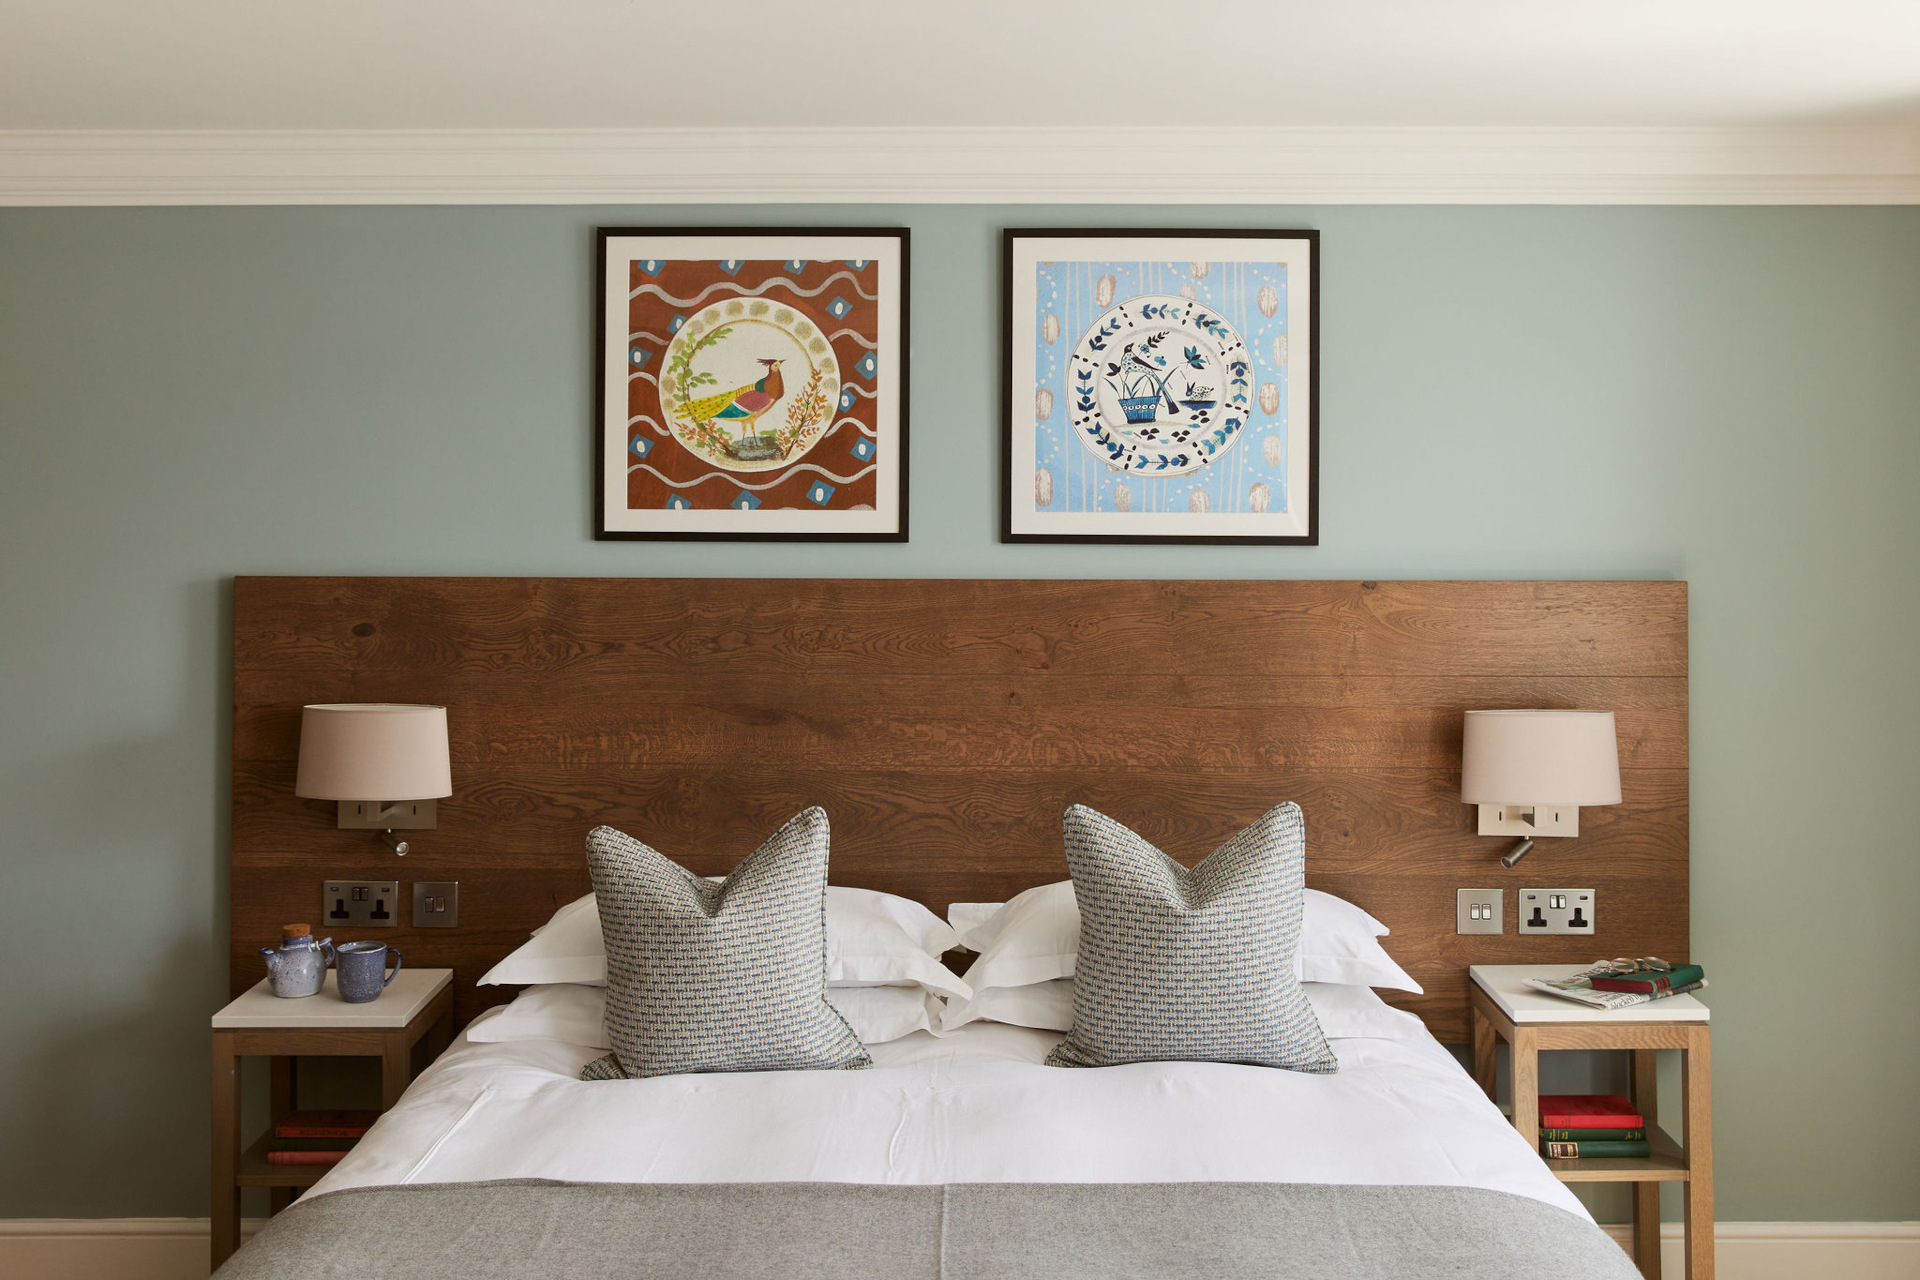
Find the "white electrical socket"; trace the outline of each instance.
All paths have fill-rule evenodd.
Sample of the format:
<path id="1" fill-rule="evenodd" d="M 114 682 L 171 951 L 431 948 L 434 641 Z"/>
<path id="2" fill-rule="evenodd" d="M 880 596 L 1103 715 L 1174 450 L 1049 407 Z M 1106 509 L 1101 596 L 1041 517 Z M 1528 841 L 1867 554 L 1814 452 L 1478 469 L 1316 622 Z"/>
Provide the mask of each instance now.
<path id="1" fill-rule="evenodd" d="M 1568 888 L 1534 889 L 1522 888 L 1519 892 L 1518 931 L 1522 934 L 1593 934 L 1596 909 L 1595 892 L 1591 889 Z"/>

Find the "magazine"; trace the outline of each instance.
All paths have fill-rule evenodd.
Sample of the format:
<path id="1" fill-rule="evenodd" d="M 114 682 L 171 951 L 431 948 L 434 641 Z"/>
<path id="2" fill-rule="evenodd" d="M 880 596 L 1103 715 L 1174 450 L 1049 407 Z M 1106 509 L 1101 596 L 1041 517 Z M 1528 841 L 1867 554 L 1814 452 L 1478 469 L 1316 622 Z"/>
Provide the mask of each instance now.
<path id="1" fill-rule="evenodd" d="M 1648 1003 L 1666 997 L 1642 993 L 1595 990 L 1591 984 L 1592 977 L 1611 971 L 1597 965 L 1593 970 L 1562 979 L 1529 978 L 1525 980 L 1528 986 L 1541 991 L 1598 1008 L 1616 1010 Z M 1669 993 L 1676 995 L 1706 987 L 1706 980 L 1702 980 Z"/>

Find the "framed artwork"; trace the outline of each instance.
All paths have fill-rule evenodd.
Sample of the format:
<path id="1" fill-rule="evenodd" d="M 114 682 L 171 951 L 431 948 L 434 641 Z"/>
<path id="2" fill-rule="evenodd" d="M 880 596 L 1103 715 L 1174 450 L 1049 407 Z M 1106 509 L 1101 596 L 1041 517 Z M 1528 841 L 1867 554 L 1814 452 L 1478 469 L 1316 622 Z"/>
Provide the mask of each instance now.
<path id="1" fill-rule="evenodd" d="M 904 229 L 756 229 L 600 228 L 599 251 L 596 538 L 614 539 L 906 541 L 907 537 L 907 324 L 908 232 Z"/>
<path id="2" fill-rule="evenodd" d="M 1318 232 L 1314 231 L 1137 231 L 1009 229 L 1004 234 L 1005 416 L 1003 541 L 1318 545 L 1317 363 Z"/>

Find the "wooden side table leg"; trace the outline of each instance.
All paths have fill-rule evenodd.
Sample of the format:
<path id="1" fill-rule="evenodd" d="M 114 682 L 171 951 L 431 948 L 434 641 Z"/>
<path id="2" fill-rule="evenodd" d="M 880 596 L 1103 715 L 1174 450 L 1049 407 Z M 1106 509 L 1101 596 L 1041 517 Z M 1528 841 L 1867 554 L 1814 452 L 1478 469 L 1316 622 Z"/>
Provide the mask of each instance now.
<path id="1" fill-rule="evenodd" d="M 1652 1181 L 1632 1183 L 1632 1219 L 1635 1262 L 1645 1280 L 1661 1280 L 1661 1221 L 1660 1184 Z M 1632 1050 L 1632 1099 L 1651 1129 L 1657 1122 L 1657 1050 Z"/>
<path id="2" fill-rule="evenodd" d="M 240 1222 L 240 1190 L 236 1182 L 239 1153 L 241 1096 L 238 1059 L 233 1034 L 224 1032 L 212 1033 L 212 1115 L 211 1134 L 212 1144 L 210 1248 L 211 1269 L 217 1269 L 239 1248 Z"/>
<path id="3" fill-rule="evenodd" d="M 1702 1026 L 1689 1029 L 1688 1046 L 1683 1052 L 1682 1088 L 1685 1117 L 1685 1144 L 1690 1178 L 1684 1185 L 1687 1280 L 1712 1280 L 1714 1273 L 1714 1195 L 1711 1130 L 1710 1031 Z"/>
<path id="4" fill-rule="evenodd" d="M 270 1059 L 270 1124 L 276 1124 L 297 1106 L 296 1059 L 289 1056 L 276 1056 Z M 272 1186 L 269 1190 L 269 1214 L 275 1216 L 292 1202 L 293 1188 Z"/>
<path id="5" fill-rule="evenodd" d="M 1537 1143 L 1539 1136 L 1537 1033 L 1530 1028 L 1515 1027 L 1511 1044 L 1512 1114 L 1514 1126 L 1531 1143 Z"/>
<path id="6" fill-rule="evenodd" d="M 411 1049 L 405 1029 L 393 1029 L 384 1035 L 382 1059 L 382 1110 L 389 1110 L 396 1104 L 410 1082 Z"/>
<path id="7" fill-rule="evenodd" d="M 1490 1099 L 1496 1101 L 1497 1080 L 1495 1050 L 1495 1035 L 1492 1025 L 1476 1004 L 1471 1009 L 1472 1043 L 1474 1075 L 1476 1080 Z"/>

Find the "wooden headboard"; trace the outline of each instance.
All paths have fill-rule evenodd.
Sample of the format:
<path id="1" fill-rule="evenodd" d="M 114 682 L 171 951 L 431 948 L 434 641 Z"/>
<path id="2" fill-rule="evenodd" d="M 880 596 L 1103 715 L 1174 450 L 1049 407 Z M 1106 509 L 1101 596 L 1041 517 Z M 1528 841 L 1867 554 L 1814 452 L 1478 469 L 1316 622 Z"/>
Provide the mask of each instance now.
<path id="1" fill-rule="evenodd" d="M 512 993 L 473 982 L 562 904 L 589 890 L 582 837 L 602 821 L 628 831 L 703 873 L 723 872 L 799 808 L 821 803 L 831 816 L 833 881 L 900 893 L 943 911 L 950 900 L 996 900 L 1066 875 L 1058 819 L 1072 801 L 1099 807 L 1190 864 L 1279 801 L 1298 800 L 1308 821 L 1308 883 L 1359 903 L 1391 926 L 1390 949 L 1428 991 L 1397 1000 L 1451 1043 L 1466 1039 L 1465 966 L 1651 954 L 1682 961 L 1688 952 L 1687 620 L 1685 583 L 796 580 L 240 577 L 235 584 L 231 979 L 236 993 L 263 974 L 257 953 L 287 920 L 315 920 L 324 877 L 402 880 L 459 880 L 460 928 L 371 930 L 419 965 L 454 966 L 460 1021 Z M 1511 841 L 1476 836 L 1473 811 L 1456 798 L 1464 709 L 1573 706 L 1617 711 L 1624 803 L 1583 810 L 1578 839 L 1545 842 L 1512 872 L 1496 861 Z M 404 860 L 333 821 L 333 805 L 292 795 L 301 705 L 337 701 L 435 702 L 448 706 L 455 791 Z M 1456 936 L 1455 889 L 1519 885 L 1597 890 L 1595 937 L 1527 938 L 1506 935 Z"/>

